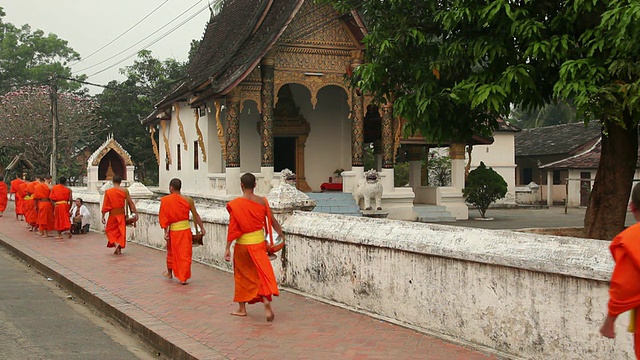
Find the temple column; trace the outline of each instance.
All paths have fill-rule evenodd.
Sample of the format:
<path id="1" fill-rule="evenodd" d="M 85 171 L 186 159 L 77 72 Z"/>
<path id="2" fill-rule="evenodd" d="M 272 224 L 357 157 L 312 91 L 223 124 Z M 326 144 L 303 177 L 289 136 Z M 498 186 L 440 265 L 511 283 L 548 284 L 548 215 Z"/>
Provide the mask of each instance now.
<path id="1" fill-rule="evenodd" d="M 382 168 L 381 172 L 383 176 L 382 179 L 383 191 L 389 193 L 394 191 L 394 162 L 393 151 L 394 153 L 393 144 L 394 139 L 393 136 L 393 105 L 388 103 L 382 106 L 382 150 L 383 154 L 382 159 Z"/>
<path id="2" fill-rule="evenodd" d="M 382 141 L 380 140 L 376 140 L 373 142 L 374 160 L 374 167 L 379 173 L 382 169 L 383 159 L 382 145 Z"/>
<path id="3" fill-rule="evenodd" d="M 409 183 L 412 188 L 420 187 L 422 184 L 422 172 L 421 170 L 422 166 L 422 162 L 424 155 L 424 147 L 419 145 L 410 145 L 408 148 L 409 174 Z"/>
<path id="4" fill-rule="evenodd" d="M 272 53 L 269 53 L 262 59 L 260 68 L 261 72 L 261 163 L 261 172 L 268 183 L 273 179 L 274 169 L 274 137 L 273 133 L 274 115 L 274 69 L 275 59 Z"/>
<path id="5" fill-rule="evenodd" d="M 461 191 L 465 186 L 465 143 L 451 143 L 449 151 L 451 159 L 451 186 Z"/>
<path id="6" fill-rule="evenodd" d="M 351 105 L 351 133 L 352 137 L 351 141 L 352 159 L 351 178 L 355 179 L 356 184 L 359 179 L 364 178 L 364 103 L 364 97 L 360 88 L 352 88 Z M 352 60 L 350 66 L 353 74 L 356 70 L 362 63 L 362 52 L 357 51 L 352 54 Z M 348 178 L 344 178 L 347 184 L 344 184 L 343 191 L 347 192 L 351 192 L 354 185 L 349 183 Z"/>
<path id="7" fill-rule="evenodd" d="M 238 195 L 242 193 L 240 185 L 240 147 L 239 124 L 239 115 L 240 97 L 236 90 L 228 94 L 225 100 L 227 128 L 226 133 L 226 157 L 225 161 L 226 165 L 226 187 L 228 195 Z"/>

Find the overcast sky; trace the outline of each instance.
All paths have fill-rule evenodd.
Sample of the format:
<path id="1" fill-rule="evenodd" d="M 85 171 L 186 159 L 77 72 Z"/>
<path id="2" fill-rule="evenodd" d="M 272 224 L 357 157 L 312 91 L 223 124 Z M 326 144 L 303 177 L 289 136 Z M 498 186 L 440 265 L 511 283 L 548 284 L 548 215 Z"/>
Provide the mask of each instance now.
<path id="1" fill-rule="evenodd" d="M 207 0 L 24 0 L 0 0 L 0 6 L 4 8 L 6 15 L 4 21 L 12 23 L 17 26 L 28 24 L 34 29 L 40 29 L 47 33 L 54 33 L 64 40 L 85 59 L 72 67 L 76 74 L 83 73 L 90 75 L 89 82 L 104 84 L 114 79 L 124 79 L 118 72 L 120 68 L 133 64 L 134 56 L 117 65 L 123 59 L 136 53 L 193 15 L 194 17 L 176 30 L 148 48 L 159 59 L 174 58 L 181 61 L 187 60 L 189 45 L 192 39 L 201 39 L 205 27 L 210 15 Z M 95 55 L 88 56 L 116 38 L 157 8 L 157 10 L 132 30 Z M 101 88 L 89 87 L 92 93 L 101 93 Z M 131 46 L 142 40 L 139 44 Z M 177 17 L 186 11 L 184 15 Z"/>

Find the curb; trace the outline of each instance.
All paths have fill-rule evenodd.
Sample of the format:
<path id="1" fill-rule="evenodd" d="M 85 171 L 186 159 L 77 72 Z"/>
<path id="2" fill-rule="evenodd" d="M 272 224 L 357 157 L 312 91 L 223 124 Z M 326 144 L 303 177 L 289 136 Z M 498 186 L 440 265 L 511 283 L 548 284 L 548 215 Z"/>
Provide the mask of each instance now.
<path id="1" fill-rule="evenodd" d="M 17 240 L 0 233 L 0 245 L 42 273 L 55 281 L 78 298 L 106 316 L 116 321 L 130 331 L 139 336 L 164 355 L 172 359 L 186 360 L 209 359 L 229 359 L 218 352 L 179 332 L 169 325 L 155 318 L 142 309 L 133 305 L 121 298 L 112 294 L 78 274 L 42 255 L 32 250 L 16 245 Z"/>

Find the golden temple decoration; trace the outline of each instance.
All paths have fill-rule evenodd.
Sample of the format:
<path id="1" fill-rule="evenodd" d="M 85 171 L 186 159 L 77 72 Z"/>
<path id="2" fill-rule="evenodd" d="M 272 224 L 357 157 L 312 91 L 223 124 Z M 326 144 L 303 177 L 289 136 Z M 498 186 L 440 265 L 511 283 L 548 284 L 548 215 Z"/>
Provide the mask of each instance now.
<path id="1" fill-rule="evenodd" d="M 333 85 L 342 88 L 345 92 L 347 96 L 347 101 L 350 106 L 351 104 L 351 90 L 345 82 L 342 74 L 332 74 L 310 75 L 306 75 L 300 72 L 284 71 L 276 71 L 276 74 L 274 84 L 274 104 L 277 104 L 278 100 L 278 93 L 282 87 L 287 84 L 297 84 L 305 87 L 311 92 L 311 102 L 314 109 L 316 108 L 317 102 L 317 94 L 324 87 Z"/>
<path id="2" fill-rule="evenodd" d="M 214 104 L 216 109 L 216 120 L 217 134 L 219 142 L 220 143 L 223 156 L 224 159 L 226 159 L 226 142 L 224 133 L 224 129 L 220 119 L 221 109 L 221 105 L 219 101 L 220 100 L 215 100 Z"/>
<path id="3" fill-rule="evenodd" d="M 115 177 L 115 173 L 113 170 L 112 163 L 110 160 L 108 166 L 105 176 L 105 179 L 108 180 L 113 180 L 114 175 Z"/>
<path id="4" fill-rule="evenodd" d="M 155 139 L 155 134 L 156 130 L 154 126 L 150 126 L 149 128 L 150 130 L 150 134 L 151 140 L 153 147 L 153 151 L 158 165 L 160 165 L 160 161 L 159 154 L 158 145 Z"/>
<path id="5" fill-rule="evenodd" d="M 206 162 L 207 158 L 206 151 L 204 144 L 202 131 L 199 127 L 199 121 L 200 117 L 199 112 L 199 108 L 195 108 L 197 109 L 194 109 L 195 119 L 195 124 L 196 130 L 198 137 L 198 143 L 201 150 L 202 155 L 203 159 L 203 162 Z"/>
<path id="6" fill-rule="evenodd" d="M 185 132 L 184 131 L 184 127 L 180 117 L 180 108 L 179 103 L 175 102 L 175 108 L 176 116 L 179 128 L 179 133 L 183 143 L 184 150 L 188 150 L 188 146 L 186 140 Z"/>
<path id="7" fill-rule="evenodd" d="M 396 119 L 395 123 L 396 127 L 394 130 L 394 141 L 393 158 L 395 159 L 397 156 L 397 152 L 400 145 L 400 140 L 402 136 L 402 130 L 405 122 L 403 118 L 400 117 Z"/>
<path id="8" fill-rule="evenodd" d="M 163 120 L 159 123 L 161 124 L 163 140 L 164 140 L 164 145 L 165 149 L 166 157 L 168 164 L 172 164 L 171 157 L 169 142 L 169 140 L 166 134 L 166 124 L 167 120 Z"/>

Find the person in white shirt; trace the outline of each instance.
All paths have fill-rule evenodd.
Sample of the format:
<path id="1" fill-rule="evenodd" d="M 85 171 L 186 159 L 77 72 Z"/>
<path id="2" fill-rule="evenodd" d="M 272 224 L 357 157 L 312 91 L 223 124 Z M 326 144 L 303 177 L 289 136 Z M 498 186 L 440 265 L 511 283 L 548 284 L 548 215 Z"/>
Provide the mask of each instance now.
<path id="1" fill-rule="evenodd" d="M 81 198 L 77 198 L 74 203 L 70 211 L 70 217 L 72 225 L 72 231 L 77 234 L 84 234 L 89 231 L 91 215 L 87 207 L 83 204 L 83 200 Z"/>

